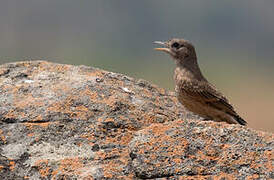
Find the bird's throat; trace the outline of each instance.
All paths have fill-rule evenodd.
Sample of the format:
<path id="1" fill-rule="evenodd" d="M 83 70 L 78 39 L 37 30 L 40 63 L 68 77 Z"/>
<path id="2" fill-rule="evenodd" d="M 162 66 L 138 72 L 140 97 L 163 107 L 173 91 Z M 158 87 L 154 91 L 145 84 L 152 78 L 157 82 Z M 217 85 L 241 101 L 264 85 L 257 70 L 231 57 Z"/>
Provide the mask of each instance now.
<path id="1" fill-rule="evenodd" d="M 186 62 L 186 61 L 182 63 L 176 63 L 177 65 L 175 71 L 175 76 L 180 76 L 181 78 L 188 79 L 194 79 L 200 81 L 205 80 L 204 76 L 203 76 L 196 60 L 192 61 L 190 61 Z"/>

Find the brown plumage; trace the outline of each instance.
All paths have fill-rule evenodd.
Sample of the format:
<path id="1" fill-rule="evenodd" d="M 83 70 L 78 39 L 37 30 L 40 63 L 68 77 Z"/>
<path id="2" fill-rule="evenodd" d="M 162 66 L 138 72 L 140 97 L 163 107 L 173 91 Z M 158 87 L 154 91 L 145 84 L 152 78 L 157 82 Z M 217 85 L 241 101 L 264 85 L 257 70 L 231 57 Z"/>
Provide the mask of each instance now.
<path id="1" fill-rule="evenodd" d="M 163 48 L 155 48 L 156 50 L 163 51 L 171 55 L 171 57 L 175 60 L 176 66 L 174 73 L 174 77 L 176 88 L 175 88 L 179 102 L 183 104 L 188 110 L 193 112 L 199 115 L 208 120 L 223 121 L 232 124 L 237 124 L 246 125 L 246 121 L 241 118 L 236 112 L 233 107 L 224 96 L 213 85 L 208 82 L 202 74 L 199 67 L 197 62 L 197 58 L 194 46 L 189 42 L 183 39 L 173 39 L 166 42 L 161 42 L 157 41 L 154 43 L 160 44 L 164 46 Z"/>

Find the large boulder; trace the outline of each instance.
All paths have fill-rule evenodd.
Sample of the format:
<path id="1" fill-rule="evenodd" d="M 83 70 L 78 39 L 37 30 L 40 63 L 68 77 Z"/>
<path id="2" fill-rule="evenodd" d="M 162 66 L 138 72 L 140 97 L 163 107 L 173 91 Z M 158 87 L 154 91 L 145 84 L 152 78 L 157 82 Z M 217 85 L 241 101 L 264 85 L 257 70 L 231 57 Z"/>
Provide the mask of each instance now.
<path id="1" fill-rule="evenodd" d="M 202 121 L 197 117 L 186 112 L 178 102 L 174 93 L 165 90 L 142 80 L 136 80 L 121 74 L 113 73 L 90 67 L 57 64 L 43 61 L 32 61 L 6 64 L 0 66 L 0 179 L 146 179 L 150 178 L 189 179 L 248 179 L 261 179 L 274 178 L 273 161 L 274 134 L 260 132 L 238 125 Z"/>

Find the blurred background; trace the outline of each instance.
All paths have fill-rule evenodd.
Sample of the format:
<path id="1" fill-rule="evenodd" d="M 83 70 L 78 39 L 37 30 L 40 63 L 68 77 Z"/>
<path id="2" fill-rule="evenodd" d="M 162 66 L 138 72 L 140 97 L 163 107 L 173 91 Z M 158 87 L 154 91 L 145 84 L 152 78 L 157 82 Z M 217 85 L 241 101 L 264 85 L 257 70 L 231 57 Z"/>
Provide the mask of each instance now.
<path id="1" fill-rule="evenodd" d="M 189 0 L 140 0 L 136 1 L 118 0 L 113 1 L 91 0 L 76 1 L 72 0 L 12 0 L 6 1 L 0 0 L 0 64 L 17 61 L 42 59 L 60 63 L 92 66 L 101 68 L 110 71 L 122 73 L 132 77 L 145 79 L 166 89 L 173 90 L 174 86 L 172 77 L 174 65 L 171 59 L 166 54 L 154 51 L 153 40 L 166 40 L 175 37 L 188 39 L 195 45 L 200 66 L 205 76 L 228 97 L 241 116 L 248 121 L 250 127 L 259 130 L 274 132 L 274 22 L 274 1 L 238 0 L 223 1 L 215 0 L 208 1 L 200 0 L 193 1 Z"/>

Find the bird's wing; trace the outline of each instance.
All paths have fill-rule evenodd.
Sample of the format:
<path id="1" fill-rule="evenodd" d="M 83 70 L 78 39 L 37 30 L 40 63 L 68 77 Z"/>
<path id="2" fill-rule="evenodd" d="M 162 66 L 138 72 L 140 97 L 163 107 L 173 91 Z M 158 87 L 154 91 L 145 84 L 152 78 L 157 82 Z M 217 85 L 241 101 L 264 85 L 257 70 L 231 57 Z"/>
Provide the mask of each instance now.
<path id="1" fill-rule="evenodd" d="M 193 81 L 195 82 L 187 82 L 192 84 L 190 85 L 186 85 L 182 87 L 183 92 L 184 91 L 190 96 L 198 101 L 205 103 L 210 106 L 218 110 L 223 111 L 229 114 L 234 117 L 235 116 L 239 117 L 238 116 L 233 107 L 223 95 L 218 91 L 217 91 L 215 87 L 207 82 L 198 82 Z"/>
<path id="2" fill-rule="evenodd" d="M 236 112 L 233 107 L 223 95 L 212 85 L 206 81 L 200 82 L 202 81 L 195 81 L 191 80 L 193 81 L 184 81 L 179 88 L 183 91 L 189 96 L 197 101 L 205 104 L 215 109 L 226 113 L 233 117 L 238 123 L 242 125 L 246 125 L 248 123 L 240 117 Z"/>

